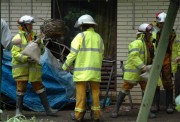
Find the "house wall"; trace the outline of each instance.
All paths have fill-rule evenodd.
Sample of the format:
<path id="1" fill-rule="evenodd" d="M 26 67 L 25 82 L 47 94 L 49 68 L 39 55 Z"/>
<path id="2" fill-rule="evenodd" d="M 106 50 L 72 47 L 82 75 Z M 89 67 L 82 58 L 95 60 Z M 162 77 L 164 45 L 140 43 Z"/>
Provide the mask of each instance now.
<path id="1" fill-rule="evenodd" d="M 120 68 L 120 60 L 125 61 L 126 61 L 127 56 L 128 52 L 127 48 L 129 43 L 135 39 L 138 26 L 142 23 L 147 22 L 145 23 L 150 23 L 155 20 L 155 13 L 162 11 L 167 12 L 168 7 L 169 3 L 169 0 L 117 0 L 117 73 L 122 73 L 121 69 Z M 17 25 L 17 21 L 21 16 L 26 14 L 34 16 L 35 18 L 36 23 L 34 24 L 34 28 L 35 32 L 39 33 L 41 31 L 40 30 L 39 26 L 43 23 L 42 19 L 47 19 L 51 18 L 51 0 L 1 0 L 1 18 L 5 19 L 8 23 L 13 34 L 16 34 L 18 31 Z M 133 103 L 140 103 L 142 99 L 142 94 L 138 84 L 131 90 L 132 100 L 133 98 Z M 180 24 L 180 11 L 178 11 L 178 13 L 174 27 L 175 28 L 177 28 Z M 123 79 L 119 78 L 117 80 L 117 92 L 121 90 L 120 85 Z M 110 96 L 116 96 L 116 93 L 115 93 L 111 91 L 109 93 Z M 176 33 L 180 34 L 180 29 L 178 29 Z M 126 97 L 126 102 L 128 102 L 127 99 Z"/>
<path id="2" fill-rule="evenodd" d="M 140 24 L 145 23 L 150 23 L 154 21 L 155 21 L 155 13 L 157 13 L 163 11 L 167 13 L 168 8 L 170 0 L 118 0 L 117 3 L 117 73 L 121 73 L 120 64 L 120 60 L 126 61 L 127 56 L 128 52 L 128 45 L 131 41 L 135 40 L 137 30 Z M 141 103 L 142 97 L 142 93 L 140 88 L 139 85 L 137 85 L 131 90 L 132 100 L 133 98 L 133 103 Z M 176 29 L 180 24 L 180 11 L 179 9 L 178 14 L 175 22 L 174 29 Z M 117 81 L 117 91 L 121 90 L 120 85 L 122 81 L 123 80 L 119 79 Z M 178 28 L 177 31 L 178 34 L 180 34 L 180 28 Z M 126 102 L 128 102 L 127 99 L 126 97 Z"/>
<path id="3" fill-rule="evenodd" d="M 9 25 L 11 30 L 12 30 L 12 33 L 15 34 L 18 32 L 17 23 L 17 21 L 21 16 L 26 15 L 31 15 L 35 17 L 35 22 L 33 27 L 35 32 L 39 33 L 40 32 L 40 28 L 39 26 L 43 24 L 43 20 L 41 19 L 46 19 L 44 20 L 51 18 L 51 0 L 1 0 L 1 18 L 5 19 Z"/>

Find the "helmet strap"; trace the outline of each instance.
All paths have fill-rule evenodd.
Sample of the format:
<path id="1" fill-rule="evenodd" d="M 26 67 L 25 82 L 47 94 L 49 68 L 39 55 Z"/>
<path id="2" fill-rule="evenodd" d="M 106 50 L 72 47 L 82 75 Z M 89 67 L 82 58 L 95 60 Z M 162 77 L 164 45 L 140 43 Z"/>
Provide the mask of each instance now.
<path id="1" fill-rule="evenodd" d="M 144 37 L 145 35 L 145 42 L 147 43 L 149 41 L 146 33 L 145 33 Z"/>
<path id="2" fill-rule="evenodd" d="M 23 21 L 22 26 L 26 31 L 28 34 L 30 33 L 25 23 Z"/>
<path id="3" fill-rule="evenodd" d="M 29 41 L 33 40 L 32 39 L 32 36 L 25 23 L 23 23 L 22 26 L 26 31 L 27 32 L 25 36 L 25 38 Z"/>

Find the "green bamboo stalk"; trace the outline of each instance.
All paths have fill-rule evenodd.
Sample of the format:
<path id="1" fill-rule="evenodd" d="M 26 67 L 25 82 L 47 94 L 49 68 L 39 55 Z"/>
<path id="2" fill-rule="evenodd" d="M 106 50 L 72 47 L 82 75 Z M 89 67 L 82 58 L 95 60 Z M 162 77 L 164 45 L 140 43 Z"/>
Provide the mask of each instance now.
<path id="1" fill-rule="evenodd" d="M 159 44 L 157 50 L 155 58 L 153 62 L 152 68 L 150 74 L 150 76 L 148 80 L 145 92 L 138 115 L 136 122 L 147 122 L 148 118 L 148 115 L 150 111 L 150 107 L 151 107 L 154 96 L 155 90 L 157 86 L 157 82 L 159 77 L 162 66 L 163 61 L 167 47 L 168 46 L 170 33 L 172 32 L 173 27 L 176 17 L 177 13 L 179 8 L 180 2 L 179 0 L 170 0 L 170 4 L 168 10 L 166 20 L 162 31 L 162 35 L 161 35 Z"/>

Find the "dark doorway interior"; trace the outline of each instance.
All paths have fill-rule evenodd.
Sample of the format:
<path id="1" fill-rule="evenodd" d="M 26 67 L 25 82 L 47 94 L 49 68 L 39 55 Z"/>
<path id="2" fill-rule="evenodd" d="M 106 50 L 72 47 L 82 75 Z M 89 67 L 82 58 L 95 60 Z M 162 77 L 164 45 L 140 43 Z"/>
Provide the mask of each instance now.
<path id="1" fill-rule="evenodd" d="M 104 59 L 112 60 L 116 60 L 116 39 L 117 35 L 116 33 L 117 27 L 116 23 L 117 17 L 117 0 L 52 0 L 52 18 L 57 19 L 61 19 L 66 22 L 67 29 L 66 33 L 65 33 L 63 42 L 62 43 L 69 47 L 72 40 L 75 36 L 76 34 L 80 32 L 80 30 L 75 28 L 74 27 L 75 22 L 77 21 L 80 16 L 86 14 L 90 14 L 95 20 L 98 25 L 96 29 L 96 30 L 101 36 L 104 42 L 105 48 Z M 109 78 L 111 71 L 112 63 L 108 63 L 110 64 L 106 64 L 111 67 L 105 67 L 107 75 L 107 79 L 105 80 L 102 79 L 101 86 L 101 90 L 106 90 L 107 87 L 108 89 L 108 84 L 110 81 L 109 90 L 116 90 L 116 78 L 109 80 Z M 113 63 L 114 66 L 113 75 L 116 71 L 116 63 Z M 101 71 L 104 72 L 104 71 L 105 70 Z"/>
<path id="2" fill-rule="evenodd" d="M 105 55 L 104 55 L 106 59 L 116 59 L 116 32 L 117 28 L 116 27 L 117 7 L 117 1 L 115 0 L 52 0 L 52 18 L 60 19 L 64 20 L 68 28 L 66 34 L 65 34 L 63 43 L 69 47 L 72 40 L 77 33 L 80 32 L 79 29 L 75 29 L 74 26 L 74 25 L 76 21 L 81 15 L 86 14 L 90 14 L 95 20 L 98 24 L 96 30 L 102 37 L 104 41 L 105 47 Z"/>

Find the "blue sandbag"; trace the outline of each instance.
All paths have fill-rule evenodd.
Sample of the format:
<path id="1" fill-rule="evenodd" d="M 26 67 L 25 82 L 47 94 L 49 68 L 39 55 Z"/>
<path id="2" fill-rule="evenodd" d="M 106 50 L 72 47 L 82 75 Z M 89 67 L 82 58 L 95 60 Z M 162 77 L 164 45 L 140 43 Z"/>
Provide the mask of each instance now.
<path id="1" fill-rule="evenodd" d="M 61 110 L 62 108 L 70 103 L 75 102 L 75 84 L 72 79 L 72 74 L 62 70 L 61 68 L 62 64 L 58 62 L 56 58 L 52 55 L 50 51 L 46 48 L 45 53 L 41 56 L 40 61 L 42 65 L 42 81 L 46 89 L 48 100 L 51 106 L 54 108 Z M 12 76 L 11 52 L 7 50 L 3 50 L 2 69 L 2 88 L 1 92 L 6 95 L 10 98 L 15 101 L 16 99 L 16 84 Z M 28 83 L 27 90 L 24 99 L 23 104 L 28 108 L 34 111 L 44 111 L 44 109 L 40 101 L 39 97 L 34 91 L 30 83 Z"/>

